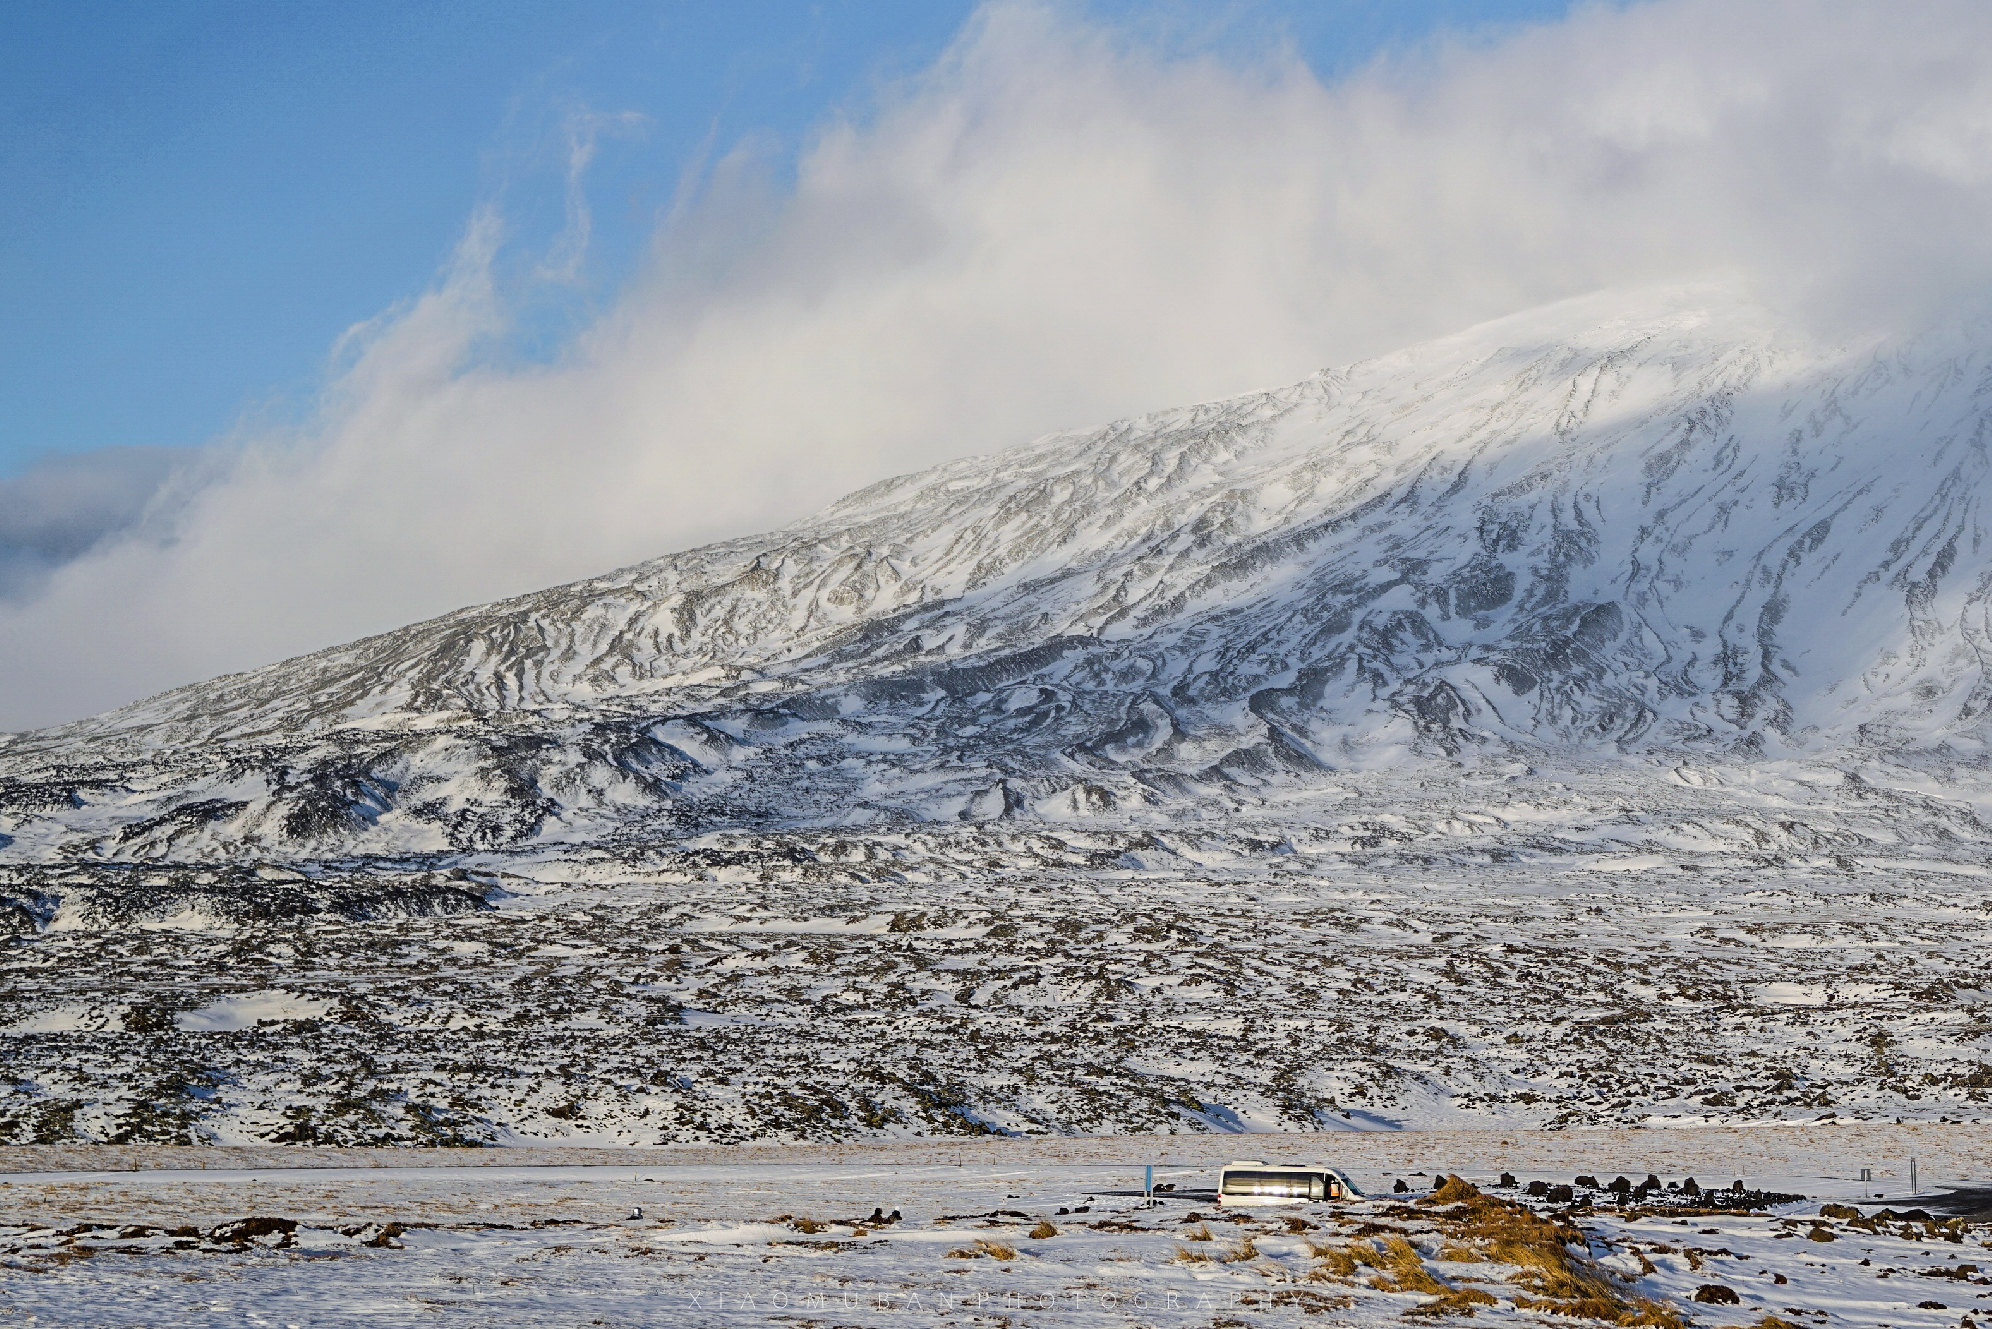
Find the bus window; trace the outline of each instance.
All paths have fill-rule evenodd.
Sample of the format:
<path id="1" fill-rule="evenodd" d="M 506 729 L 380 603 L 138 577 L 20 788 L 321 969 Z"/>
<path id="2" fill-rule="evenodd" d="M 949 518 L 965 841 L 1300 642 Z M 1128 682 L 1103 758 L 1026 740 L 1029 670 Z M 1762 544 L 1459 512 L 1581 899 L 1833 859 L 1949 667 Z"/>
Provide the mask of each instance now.
<path id="1" fill-rule="evenodd" d="M 1240 1170 L 1226 1170 L 1221 1194 L 1236 1196 L 1255 1196 L 1289 1198 L 1322 1198 L 1324 1178 L 1321 1173 L 1292 1170 Z"/>

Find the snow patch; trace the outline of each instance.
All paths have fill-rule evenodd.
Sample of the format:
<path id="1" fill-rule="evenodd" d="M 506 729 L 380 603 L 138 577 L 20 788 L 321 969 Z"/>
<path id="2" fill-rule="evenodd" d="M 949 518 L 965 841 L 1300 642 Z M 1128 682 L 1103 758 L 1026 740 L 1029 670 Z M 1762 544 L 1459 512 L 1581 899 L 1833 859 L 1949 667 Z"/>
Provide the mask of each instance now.
<path id="1" fill-rule="evenodd" d="M 183 1012 L 175 1017 L 175 1027 L 188 1032 L 229 1032 L 255 1028 L 262 1021 L 276 1022 L 320 1018 L 332 1011 L 337 1003 L 331 999 L 313 998 L 280 989 L 271 989 L 226 997 L 197 1009 Z"/>

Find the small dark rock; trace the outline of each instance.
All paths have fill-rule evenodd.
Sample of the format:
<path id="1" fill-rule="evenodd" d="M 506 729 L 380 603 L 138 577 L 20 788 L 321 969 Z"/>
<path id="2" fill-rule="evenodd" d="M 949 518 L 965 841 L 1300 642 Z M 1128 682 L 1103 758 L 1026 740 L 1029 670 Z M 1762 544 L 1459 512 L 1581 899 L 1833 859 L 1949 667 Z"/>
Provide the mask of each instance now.
<path id="1" fill-rule="evenodd" d="M 295 1220 L 256 1215 L 216 1225 L 207 1234 L 207 1240 L 217 1243 L 241 1243 L 272 1236 L 280 1238 L 273 1245 L 281 1247 L 291 1245 L 298 1225 Z"/>
<path id="2" fill-rule="evenodd" d="M 1702 1284 L 1692 1295 L 1692 1300 L 1698 1303 L 1717 1305 L 1740 1305 L 1740 1298 L 1737 1292 L 1728 1286 L 1719 1284 Z"/>
<path id="3" fill-rule="evenodd" d="M 1541 1180 L 1534 1180 L 1529 1183 L 1523 1192 L 1529 1196 L 1538 1198 L 1546 1196 L 1549 1190 L 1549 1184 Z"/>
<path id="4" fill-rule="evenodd" d="M 1498 1183 L 1502 1187 L 1511 1188 L 1517 1185 L 1517 1178 L 1511 1173 L 1503 1172 Z"/>
<path id="5" fill-rule="evenodd" d="M 1551 1203 L 1566 1204 L 1571 1203 L 1574 1199 L 1574 1189 L 1566 1184 L 1548 1187 L 1547 1198 Z"/>
<path id="6" fill-rule="evenodd" d="M 371 1223 L 339 1229 L 342 1235 L 359 1239 L 359 1244 L 365 1247 L 381 1249 L 401 1249 L 395 1238 L 405 1235 L 407 1229 L 399 1223 L 390 1222 L 384 1225 Z"/>

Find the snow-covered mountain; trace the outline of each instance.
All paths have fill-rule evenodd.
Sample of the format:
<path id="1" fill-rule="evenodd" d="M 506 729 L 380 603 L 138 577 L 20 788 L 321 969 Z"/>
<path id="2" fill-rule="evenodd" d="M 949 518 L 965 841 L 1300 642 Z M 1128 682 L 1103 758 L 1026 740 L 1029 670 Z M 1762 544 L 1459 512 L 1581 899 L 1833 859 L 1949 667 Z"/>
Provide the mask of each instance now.
<path id="1" fill-rule="evenodd" d="M 1992 1100 L 1987 722 L 1987 343 L 1961 332 L 1822 349 L 1716 292 L 1573 301 L 1260 395 L 1157 414 L 876 485 L 787 530 L 697 550 L 195 687 L 0 746 L 0 938 L 0 1142 L 236 1140 L 344 1144 L 821 1139 L 855 1135 L 1739 1123 L 1844 1118 L 1975 1120 Z"/>
<path id="2" fill-rule="evenodd" d="M 1239 807 L 1381 767 L 1906 754 L 1975 763 L 1987 744 L 1992 553 L 1986 542 L 1992 359 L 1964 333 L 1820 348 L 1716 289 L 1573 300 L 1264 393 L 1149 415 L 880 483 L 774 534 L 724 542 L 175 692 L 0 746 L 0 844 L 14 860 L 452 852 L 563 842 L 653 842 L 720 828 L 1176 817 Z"/>

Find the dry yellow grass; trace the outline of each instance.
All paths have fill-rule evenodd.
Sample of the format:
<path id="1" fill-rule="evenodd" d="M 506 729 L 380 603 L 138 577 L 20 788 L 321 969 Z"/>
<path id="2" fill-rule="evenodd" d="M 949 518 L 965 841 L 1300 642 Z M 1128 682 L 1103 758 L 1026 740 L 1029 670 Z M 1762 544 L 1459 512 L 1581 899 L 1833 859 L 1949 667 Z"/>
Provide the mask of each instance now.
<path id="1" fill-rule="evenodd" d="M 1477 1288 L 1446 1284 L 1429 1270 L 1417 1248 L 1403 1236 L 1385 1237 L 1380 1259 L 1382 1271 L 1368 1280 L 1370 1286 L 1382 1291 L 1420 1293 L 1435 1298 L 1412 1309 L 1406 1313 L 1422 1316 L 1458 1315 L 1471 1316 L 1476 1306 L 1498 1304 L 1498 1298 Z M 1349 1254 L 1351 1270 L 1354 1264 L 1356 1248 L 1351 1248 Z"/>
<path id="2" fill-rule="evenodd" d="M 1206 1242 L 1213 1240 L 1212 1235 L 1206 1224 L 1200 1224 L 1196 1227 L 1184 1233 L 1184 1239 L 1191 1241 Z"/>
<path id="3" fill-rule="evenodd" d="M 1419 1252 L 1402 1236 L 1390 1236 L 1385 1239 L 1383 1249 L 1384 1272 L 1370 1280 L 1373 1287 L 1391 1291 L 1412 1291 L 1441 1296 L 1449 1289 L 1427 1270 Z"/>
<path id="4" fill-rule="evenodd" d="M 1456 1243 L 1477 1245 L 1491 1260 L 1517 1268 L 1509 1281 L 1522 1290 L 1513 1299 L 1518 1308 L 1592 1319 L 1623 1326 L 1652 1326 L 1656 1329 L 1683 1329 L 1685 1323 L 1679 1313 L 1649 1299 L 1626 1295 L 1603 1270 L 1586 1258 L 1572 1254 L 1567 1244 L 1578 1240 L 1574 1231 L 1537 1215 L 1522 1205 L 1490 1197 L 1457 1176 L 1449 1176 L 1444 1184 L 1422 1203 L 1447 1212 L 1434 1215 Z"/>
<path id="5" fill-rule="evenodd" d="M 1381 1261 L 1374 1247 L 1366 1241 L 1359 1240 L 1347 1245 L 1331 1245 L 1309 1242 L 1308 1250 L 1320 1263 L 1315 1273 L 1345 1279 L 1353 1278 L 1359 1266 L 1381 1267 Z"/>
<path id="6" fill-rule="evenodd" d="M 1015 1249 L 1002 1243 L 987 1239 L 977 1239 L 972 1247 L 960 1247 L 946 1252 L 944 1258 L 958 1258 L 967 1259 L 987 1257 L 1001 1261 L 1015 1260 L 1019 1255 Z"/>
<path id="7" fill-rule="evenodd" d="M 1048 1239 L 1059 1235 L 1059 1230 L 1047 1220 L 1040 1220 L 1028 1235 L 1034 1239 Z"/>

